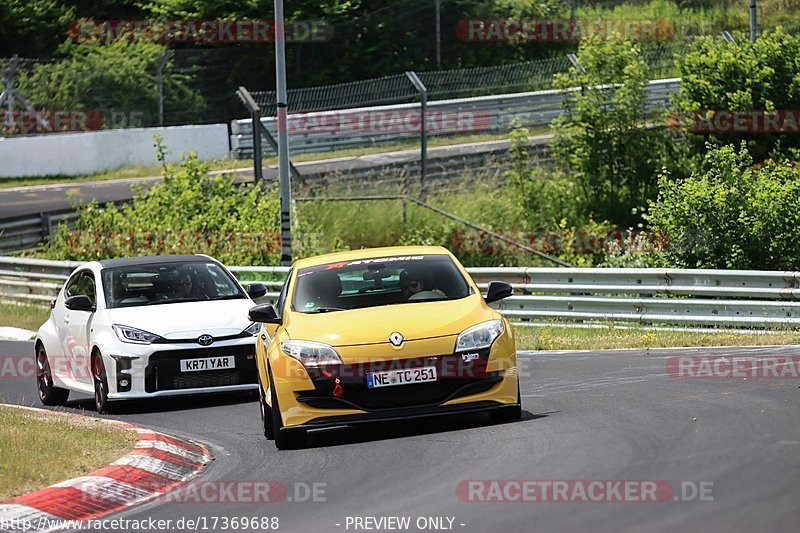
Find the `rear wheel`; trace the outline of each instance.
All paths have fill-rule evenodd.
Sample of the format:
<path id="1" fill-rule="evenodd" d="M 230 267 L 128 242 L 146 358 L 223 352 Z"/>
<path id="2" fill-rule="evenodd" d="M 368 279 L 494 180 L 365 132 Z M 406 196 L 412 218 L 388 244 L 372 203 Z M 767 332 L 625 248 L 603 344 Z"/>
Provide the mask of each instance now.
<path id="1" fill-rule="evenodd" d="M 518 382 L 517 404 L 504 406 L 490 411 L 490 418 L 492 421 L 503 422 L 511 421 L 520 419 L 522 415 L 521 400 L 520 387 Z"/>
<path id="2" fill-rule="evenodd" d="M 92 358 L 92 370 L 94 386 L 94 394 L 95 406 L 98 413 L 105 414 L 109 414 L 110 403 L 108 399 L 108 385 L 106 373 L 101 354 L 96 352 Z"/>
<path id="3" fill-rule="evenodd" d="M 39 398 L 43 405 L 48 406 L 54 406 L 63 404 L 67 401 L 69 394 L 69 390 L 58 388 L 53 385 L 53 380 L 52 373 L 44 346 L 40 343 L 36 349 L 37 377 L 37 387 Z"/>
<path id="4" fill-rule="evenodd" d="M 306 443 L 306 429 L 286 428 L 283 425 L 279 405 L 273 379 L 272 380 L 271 369 L 269 374 L 270 380 L 271 409 L 272 421 L 272 433 L 277 449 L 294 449 L 302 446 Z M 266 435 L 266 426 L 265 428 L 265 437 Z"/>

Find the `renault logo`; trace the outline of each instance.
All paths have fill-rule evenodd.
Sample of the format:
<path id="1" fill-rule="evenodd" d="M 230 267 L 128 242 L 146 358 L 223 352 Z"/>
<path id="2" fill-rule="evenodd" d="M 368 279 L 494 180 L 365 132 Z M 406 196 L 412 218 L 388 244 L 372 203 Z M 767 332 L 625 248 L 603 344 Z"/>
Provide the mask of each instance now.
<path id="1" fill-rule="evenodd" d="M 207 334 L 200 335 L 197 339 L 198 344 L 199 344 L 203 346 L 207 346 L 212 344 L 214 339 L 211 335 Z"/>
<path id="2" fill-rule="evenodd" d="M 397 332 L 393 332 L 389 337 L 389 340 L 391 344 L 395 346 L 399 346 L 403 343 L 404 339 L 404 338 L 401 334 Z"/>

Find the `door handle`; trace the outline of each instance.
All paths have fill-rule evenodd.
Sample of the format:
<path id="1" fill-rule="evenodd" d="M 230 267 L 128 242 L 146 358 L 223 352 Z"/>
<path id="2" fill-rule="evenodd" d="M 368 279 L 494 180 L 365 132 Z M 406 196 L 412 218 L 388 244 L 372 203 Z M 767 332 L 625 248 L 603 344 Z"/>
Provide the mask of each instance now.
<path id="1" fill-rule="evenodd" d="M 70 320 L 70 315 L 65 315 L 64 319 L 64 323 L 67 324 L 69 324 Z"/>

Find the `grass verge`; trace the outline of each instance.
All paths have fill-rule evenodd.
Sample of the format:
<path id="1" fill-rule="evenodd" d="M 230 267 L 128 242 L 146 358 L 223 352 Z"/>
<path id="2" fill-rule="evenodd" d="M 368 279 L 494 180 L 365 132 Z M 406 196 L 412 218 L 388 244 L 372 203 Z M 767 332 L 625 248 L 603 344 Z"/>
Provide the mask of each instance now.
<path id="1" fill-rule="evenodd" d="M 8 326 L 21 328 L 33 331 L 37 331 L 40 326 L 49 318 L 50 310 L 46 304 L 34 305 L 0 302 L 0 326 Z"/>
<path id="2" fill-rule="evenodd" d="M 677 331 L 654 330 L 634 327 L 622 329 L 611 326 L 593 329 L 564 326 L 516 326 L 515 329 L 517 350 L 597 350 L 627 348 L 705 347 L 718 346 L 747 346 L 800 344 L 800 331 L 788 330 L 777 330 L 764 333 L 719 332 Z"/>
<path id="3" fill-rule="evenodd" d="M 66 417 L 52 414 L 32 412 L 0 406 L 0 502 L 5 500 L 68 479 L 89 473 L 110 463 L 131 450 L 137 441 L 136 433 L 106 425 L 95 419 Z"/>

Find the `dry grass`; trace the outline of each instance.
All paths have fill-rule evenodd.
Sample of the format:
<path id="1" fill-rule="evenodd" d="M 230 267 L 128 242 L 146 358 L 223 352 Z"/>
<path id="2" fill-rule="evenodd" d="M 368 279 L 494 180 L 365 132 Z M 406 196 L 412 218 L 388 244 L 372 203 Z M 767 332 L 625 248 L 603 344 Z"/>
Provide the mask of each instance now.
<path id="1" fill-rule="evenodd" d="M 9 326 L 27 329 L 33 331 L 37 331 L 40 326 L 49 318 L 50 310 L 46 303 L 35 305 L 20 304 L 0 302 L 0 326 Z"/>
<path id="2" fill-rule="evenodd" d="M 40 413 L 8 407 L 0 407 L 0 501 L 54 484 L 61 481 L 89 473 L 114 461 L 131 450 L 137 441 L 135 432 L 109 426 L 96 419 L 86 419 L 47 413 Z"/>

